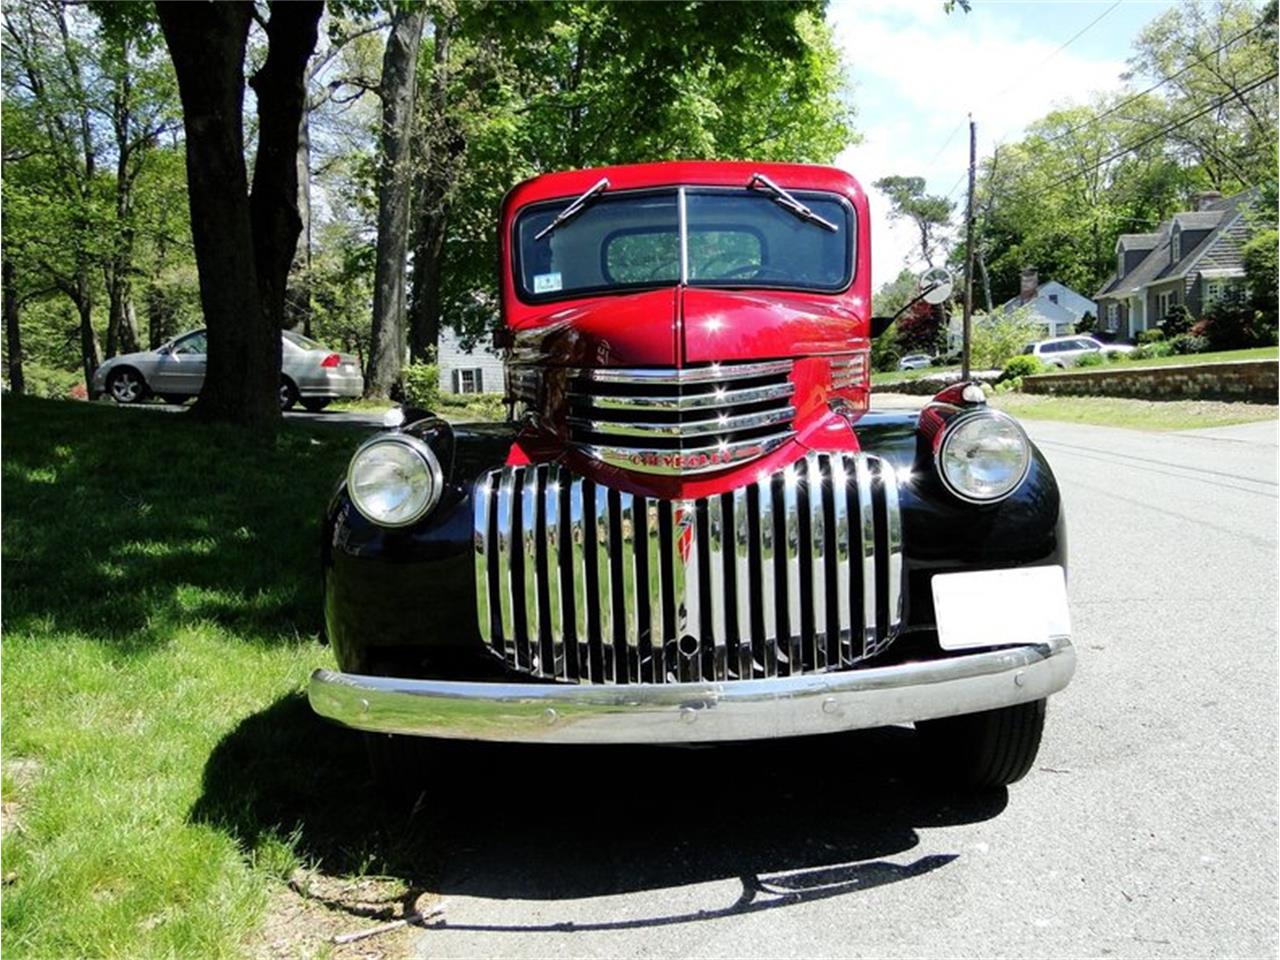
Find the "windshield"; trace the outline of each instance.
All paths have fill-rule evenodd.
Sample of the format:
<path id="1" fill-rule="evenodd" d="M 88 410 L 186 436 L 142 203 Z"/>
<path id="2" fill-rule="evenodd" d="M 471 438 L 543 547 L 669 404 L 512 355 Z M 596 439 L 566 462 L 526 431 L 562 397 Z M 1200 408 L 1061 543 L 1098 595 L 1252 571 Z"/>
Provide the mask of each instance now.
<path id="1" fill-rule="evenodd" d="M 680 195 L 676 189 L 600 196 L 578 214 L 537 239 L 573 199 L 533 205 L 520 213 L 515 222 L 515 271 L 522 298 L 535 301 L 561 299 L 573 295 L 672 285 L 682 281 Z M 839 227 L 835 232 L 800 218 L 760 190 L 684 189 L 687 254 L 684 281 L 692 286 L 767 287 L 833 292 L 845 289 L 852 278 L 854 222 L 851 206 L 833 194 L 794 192 L 813 212 Z"/>

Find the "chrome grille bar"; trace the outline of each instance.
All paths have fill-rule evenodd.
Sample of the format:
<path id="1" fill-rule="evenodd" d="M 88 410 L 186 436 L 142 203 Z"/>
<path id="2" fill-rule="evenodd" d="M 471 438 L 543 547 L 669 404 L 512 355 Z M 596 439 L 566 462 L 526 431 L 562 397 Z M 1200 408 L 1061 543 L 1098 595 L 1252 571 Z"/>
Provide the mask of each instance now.
<path id="1" fill-rule="evenodd" d="M 474 565 L 480 638 L 514 671 L 570 682 L 614 684 L 736 680 L 847 669 L 883 650 L 895 637 L 902 617 L 903 535 L 898 479 L 888 463 L 866 454 L 824 453 L 809 456 L 744 488 L 698 500 L 664 501 L 610 489 L 573 475 L 557 465 L 503 468 L 482 476 L 474 487 Z"/>
<path id="2" fill-rule="evenodd" d="M 791 360 L 750 363 L 714 364 L 684 368 L 605 368 L 568 370 L 564 404 L 570 439 L 587 456 L 634 471 L 678 475 L 711 472 L 760 457 L 781 446 L 795 435 Z"/>

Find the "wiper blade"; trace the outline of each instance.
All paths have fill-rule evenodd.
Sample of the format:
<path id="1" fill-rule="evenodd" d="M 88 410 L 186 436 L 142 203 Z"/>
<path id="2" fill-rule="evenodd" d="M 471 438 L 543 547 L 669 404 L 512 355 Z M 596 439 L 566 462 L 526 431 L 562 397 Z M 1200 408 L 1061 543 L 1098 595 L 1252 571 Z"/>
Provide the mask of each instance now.
<path id="1" fill-rule="evenodd" d="M 765 175 L 754 172 L 748 184 L 749 189 L 760 183 L 773 194 L 773 198 L 776 203 L 802 220 L 814 223 L 832 232 L 838 232 L 837 225 L 817 214 L 811 209 Z"/>
<path id="2" fill-rule="evenodd" d="M 538 241 L 584 210 L 591 201 L 609 187 L 609 181 L 606 177 L 601 179 L 566 207 L 544 228 L 533 237 L 534 241 Z"/>

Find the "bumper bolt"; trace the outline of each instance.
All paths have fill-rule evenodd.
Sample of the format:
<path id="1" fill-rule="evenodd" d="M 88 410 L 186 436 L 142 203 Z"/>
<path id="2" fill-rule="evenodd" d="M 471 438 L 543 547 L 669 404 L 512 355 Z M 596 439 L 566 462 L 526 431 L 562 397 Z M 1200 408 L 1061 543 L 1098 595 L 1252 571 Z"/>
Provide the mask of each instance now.
<path id="1" fill-rule="evenodd" d="M 556 723 L 558 719 L 558 713 L 552 708 L 547 708 L 544 712 L 544 720 L 547 725 L 552 725 Z"/>
<path id="2" fill-rule="evenodd" d="M 838 707 L 836 699 L 833 697 L 826 697 L 822 703 L 822 711 L 826 714 L 832 715 L 838 713 Z"/>

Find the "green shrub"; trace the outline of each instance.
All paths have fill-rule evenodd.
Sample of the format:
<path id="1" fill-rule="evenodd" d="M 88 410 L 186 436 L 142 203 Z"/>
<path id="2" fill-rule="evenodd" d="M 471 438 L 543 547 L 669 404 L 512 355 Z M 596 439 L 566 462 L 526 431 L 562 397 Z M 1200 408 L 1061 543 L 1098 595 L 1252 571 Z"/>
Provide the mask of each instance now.
<path id="1" fill-rule="evenodd" d="M 1029 308 L 1024 306 L 1007 313 L 1000 309 L 991 315 L 974 315 L 971 334 L 971 363 L 973 370 L 997 369 L 1006 359 L 1017 354 L 1028 344 L 1042 338 L 1043 328 L 1032 316 Z"/>
<path id="2" fill-rule="evenodd" d="M 1207 351 L 1210 345 L 1207 337 L 1184 333 L 1173 337 L 1168 343 L 1174 354 L 1195 354 Z"/>
<path id="3" fill-rule="evenodd" d="M 1017 376 L 1006 380 L 1002 379 L 995 386 L 995 392 L 1000 393 L 1017 392 L 1021 391 L 1023 383 L 1023 376 Z"/>
<path id="4" fill-rule="evenodd" d="M 1137 343 L 1140 345 L 1163 341 L 1165 336 L 1164 331 L 1158 328 L 1152 328 L 1146 330 L 1140 331 L 1137 336 Z"/>
<path id="5" fill-rule="evenodd" d="M 1145 344 L 1137 348 L 1129 354 L 1130 358 L 1135 360 L 1169 356 L 1173 354 L 1173 349 L 1169 343 L 1158 341 Z"/>
<path id="6" fill-rule="evenodd" d="M 401 375 L 401 391 L 404 403 L 409 406 L 429 410 L 437 406 L 440 398 L 439 371 L 436 363 L 415 363 L 404 368 Z"/>
<path id="7" fill-rule="evenodd" d="M 1010 358 L 1005 363 L 999 381 L 1000 382 L 1016 379 L 1020 380 L 1024 376 L 1033 375 L 1044 372 L 1046 368 L 1043 362 L 1037 357 L 1033 355 L 1024 354 Z"/>
<path id="8" fill-rule="evenodd" d="M 1077 358 L 1075 362 L 1075 366 L 1080 367 L 1104 366 L 1105 360 L 1101 352 L 1086 353 Z"/>
<path id="9" fill-rule="evenodd" d="M 1188 332 L 1197 321 L 1184 304 L 1174 304 L 1159 324 L 1167 339 Z"/>
<path id="10" fill-rule="evenodd" d="M 1227 350 L 1276 344 L 1277 340 L 1276 318 L 1254 308 L 1250 303 L 1243 301 L 1224 301 L 1212 305 L 1207 316 L 1204 331 L 1213 350 Z"/>
<path id="11" fill-rule="evenodd" d="M 873 371 L 880 372 L 896 371 L 901 354 L 896 345 L 896 330 L 891 327 L 888 331 L 872 341 L 871 354 L 871 363 Z"/>
<path id="12" fill-rule="evenodd" d="M 1122 362 L 1128 360 L 1132 356 L 1128 352 L 1116 351 L 1108 351 L 1103 354 L 1108 363 Z"/>
<path id="13" fill-rule="evenodd" d="M 64 399 L 72 397 L 74 389 L 79 386 L 83 392 L 83 377 L 77 372 L 72 372 L 27 361 L 23 366 L 25 393 L 30 396 L 52 399 Z"/>

